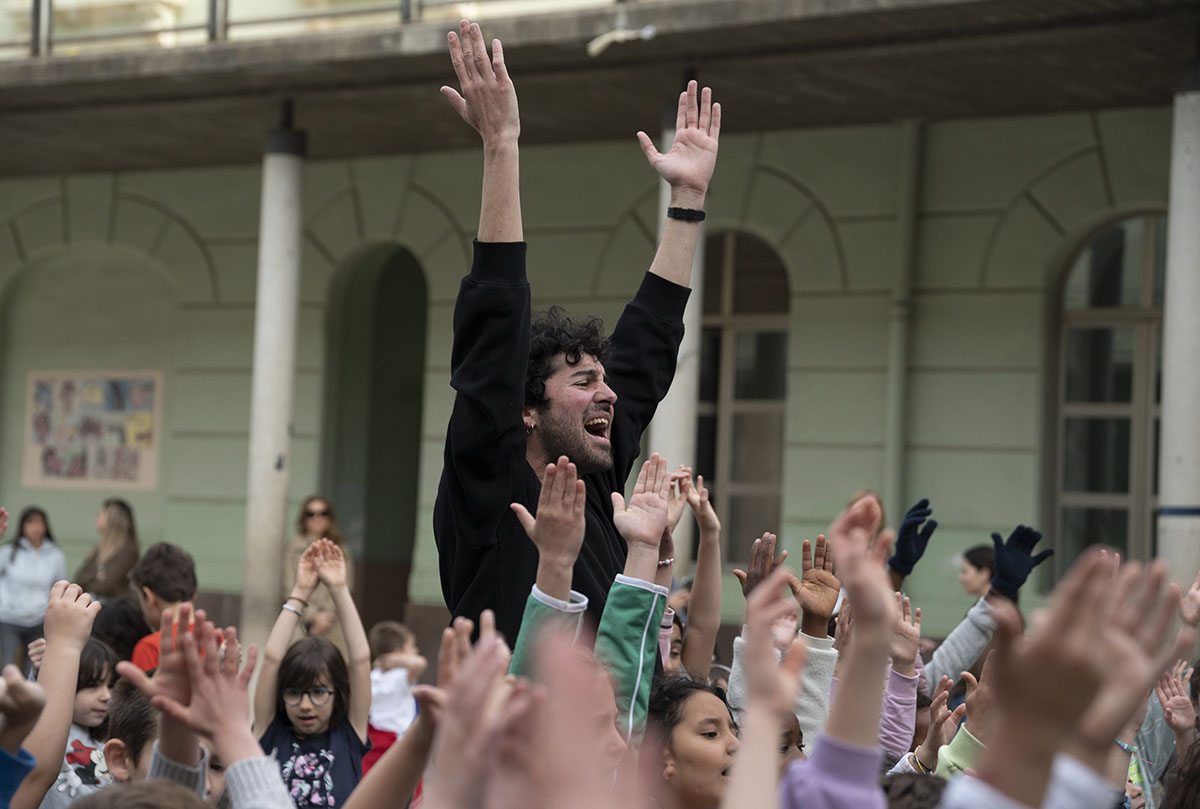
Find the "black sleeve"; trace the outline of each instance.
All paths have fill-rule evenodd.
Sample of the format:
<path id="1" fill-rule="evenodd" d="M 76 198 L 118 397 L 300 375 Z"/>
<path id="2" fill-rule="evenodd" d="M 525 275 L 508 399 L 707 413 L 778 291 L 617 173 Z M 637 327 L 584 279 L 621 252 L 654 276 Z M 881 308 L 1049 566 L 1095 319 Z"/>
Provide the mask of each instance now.
<path id="1" fill-rule="evenodd" d="M 530 290 L 525 274 L 525 243 L 475 243 L 472 271 L 463 279 L 454 312 L 451 385 L 457 393 L 450 417 L 444 454 L 443 493 L 450 499 L 442 513 L 454 523 L 455 544 L 479 547 L 494 541 L 498 521 L 511 513 L 509 507 L 517 464 L 525 464 L 525 438 L 522 415 L 530 336 Z"/>
<path id="2" fill-rule="evenodd" d="M 612 431 L 614 471 L 619 488 L 627 478 L 632 464 L 639 455 L 641 436 L 670 387 L 675 372 L 679 348 L 684 330 L 682 317 L 691 290 L 647 272 L 636 295 L 626 307 L 611 336 L 611 352 L 605 368 L 608 383 L 618 396 Z M 669 459 L 674 463 L 684 459 Z"/>

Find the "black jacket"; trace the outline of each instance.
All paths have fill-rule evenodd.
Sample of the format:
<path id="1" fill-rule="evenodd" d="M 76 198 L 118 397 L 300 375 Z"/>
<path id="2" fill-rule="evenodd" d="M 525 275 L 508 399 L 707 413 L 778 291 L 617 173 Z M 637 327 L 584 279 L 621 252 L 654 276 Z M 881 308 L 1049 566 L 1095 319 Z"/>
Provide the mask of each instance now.
<path id="1" fill-rule="evenodd" d="M 454 313 L 451 385 L 457 392 L 447 432 L 443 467 L 433 517 L 443 595 L 452 614 L 476 620 L 484 608 L 496 612 L 497 628 L 514 644 L 527 597 L 536 578 L 538 553 L 509 506 L 517 501 L 535 513 L 541 483 L 526 459 L 526 439 L 522 416 L 530 337 L 530 292 L 525 273 L 525 243 L 475 243 L 472 271 L 462 282 Z M 587 497 L 585 539 L 574 569 L 572 588 L 587 596 L 592 623 L 599 620 L 611 582 L 624 568 L 627 546 L 612 522 L 611 492 L 621 490 L 639 453 L 641 435 L 670 386 L 683 333 L 682 316 L 690 290 L 648 273 L 611 334 L 611 353 L 605 364 L 607 383 L 618 394 L 610 436 L 614 465 L 610 470 L 585 476 Z"/>

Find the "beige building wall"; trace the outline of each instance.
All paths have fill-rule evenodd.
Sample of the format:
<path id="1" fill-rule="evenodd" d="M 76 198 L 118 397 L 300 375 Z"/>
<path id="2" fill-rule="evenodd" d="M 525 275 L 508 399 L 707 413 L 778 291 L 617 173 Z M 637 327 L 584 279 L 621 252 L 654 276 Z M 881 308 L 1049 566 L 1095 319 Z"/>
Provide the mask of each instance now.
<path id="1" fill-rule="evenodd" d="M 165 374 L 165 414 L 160 483 L 154 492 L 131 494 L 146 543 L 165 538 L 195 553 L 203 590 L 234 592 L 240 589 L 259 187 L 257 166 L 11 181 L 0 181 L 0 499 L 12 512 L 33 501 L 46 507 L 74 565 L 95 539 L 92 521 L 100 494 L 22 488 L 19 465 L 27 370 L 78 366 L 80 357 L 100 368 L 158 364 Z M 1129 211 L 1165 208 L 1170 115 L 1166 108 L 934 123 L 925 128 L 914 284 L 905 503 L 886 503 L 893 524 L 912 499 L 932 497 L 941 527 L 909 590 L 927 610 L 927 634 L 947 632 L 969 604 L 954 582 L 956 553 L 1020 522 L 1043 522 L 1047 366 L 1058 278 L 1072 250 L 1099 225 Z M 788 269 L 791 291 L 785 502 L 781 534 L 788 548 L 823 529 L 854 489 L 882 486 L 889 291 L 896 260 L 900 125 L 726 135 L 710 198 L 709 232 L 744 228 L 773 244 Z M 291 494 L 295 502 L 318 485 L 324 389 L 325 303 L 331 280 L 363 245 L 398 242 L 418 258 L 427 278 L 429 306 L 421 454 L 418 522 L 413 567 L 409 592 L 414 604 L 442 604 L 430 521 L 452 393 L 448 384 L 453 300 L 468 263 L 478 210 L 480 155 L 469 151 L 308 164 L 305 175 L 305 243 Z M 614 321 L 653 256 L 658 201 L 657 182 L 631 136 L 628 142 L 525 148 L 522 157 L 525 220 L 535 307 L 555 302 Z M 743 603 L 732 576 L 726 576 L 725 620 L 739 623 Z M 99 330 L 97 308 L 125 327 Z"/>

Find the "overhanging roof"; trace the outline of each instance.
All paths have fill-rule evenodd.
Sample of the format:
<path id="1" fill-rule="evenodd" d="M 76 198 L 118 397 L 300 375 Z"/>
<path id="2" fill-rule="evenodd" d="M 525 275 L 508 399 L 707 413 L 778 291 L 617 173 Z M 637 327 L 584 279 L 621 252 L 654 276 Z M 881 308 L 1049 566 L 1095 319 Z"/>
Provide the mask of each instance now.
<path id="1" fill-rule="evenodd" d="M 1169 103 L 1181 66 L 1195 56 L 1200 26 L 1199 0 L 662 0 L 570 14 L 547 14 L 487 22 L 484 36 L 500 36 L 520 95 L 524 144 L 629 138 L 637 129 L 653 129 L 690 70 L 711 87 L 725 109 L 725 132 L 874 123 L 910 118 L 935 119 L 1023 114 Z M 277 121 L 282 97 L 295 99 L 297 124 L 309 132 L 309 155 L 317 159 L 475 147 L 479 140 L 448 108 L 437 87 L 452 82 L 443 23 L 413 23 L 402 27 L 278 40 L 227 42 L 195 47 L 0 62 L 0 176 L 245 163 L 259 161 L 265 134 Z M 596 58 L 587 56 L 586 43 L 609 30 L 647 26 L 657 29 L 653 40 L 614 44 Z"/>

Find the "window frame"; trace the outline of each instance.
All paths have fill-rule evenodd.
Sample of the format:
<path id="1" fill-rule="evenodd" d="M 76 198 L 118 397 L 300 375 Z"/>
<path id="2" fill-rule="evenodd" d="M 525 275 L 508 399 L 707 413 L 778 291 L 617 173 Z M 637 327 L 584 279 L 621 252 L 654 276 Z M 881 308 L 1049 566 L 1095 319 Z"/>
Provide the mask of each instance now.
<path id="1" fill-rule="evenodd" d="M 1161 403 L 1156 401 L 1162 327 L 1162 306 L 1156 303 L 1156 262 L 1161 246 L 1157 237 L 1160 220 L 1165 222 L 1166 212 L 1160 209 L 1137 210 L 1107 221 L 1090 232 L 1069 255 L 1059 281 L 1056 305 L 1051 388 L 1054 392 L 1051 423 L 1053 462 L 1047 466 L 1053 477 L 1049 487 L 1051 518 L 1057 552 L 1054 558 L 1056 576 L 1061 576 L 1072 562 L 1065 532 L 1065 511 L 1070 508 L 1119 509 L 1126 512 L 1128 553 L 1131 558 L 1148 559 L 1156 553 L 1155 514 L 1158 504 L 1157 485 L 1157 428 L 1161 414 Z M 1145 235 L 1139 269 L 1140 290 L 1138 305 L 1076 309 L 1066 309 L 1066 291 L 1079 259 L 1102 233 L 1113 227 L 1137 219 L 1143 220 Z M 1067 397 L 1068 366 L 1067 353 L 1069 332 L 1079 328 L 1115 329 L 1130 328 L 1133 333 L 1130 402 L 1068 402 Z M 1084 492 L 1066 490 L 1066 422 L 1073 418 L 1129 419 L 1129 486 L 1127 492 Z"/>
<path id="2" fill-rule="evenodd" d="M 721 281 L 717 311 L 701 313 L 701 328 L 704 332 L 719 331 L 719 355 L 717 363 L 717 391 L 715 400 L 697 399 L 697 424 L 704 418 L 713 418 L 715 423 L 714 466 L 711 483 L 715 491 L 713 506 L 722 521 L 722 560 L 726 571 L 745 566 L 747 559 L 733 559 L 732 550 L 736 547 L 731 505 L 735 496 L 766 496 L 778 498 L 780 511 L 776 518 L 775 533 L 780 532 L 783 513 L 783 467 L 786 460 L 786 438 L 788 399 L 786 354 L 784 362 L 784 394 L 778 399 L 746 399 L 735 396 L 737 338 L 744 334 L 776 334 L 788 338 L 791 290 L 782 259 L 770 244 L 756 235 L 736 230 L 729 230 L 709 235 L 705 251 L 712 249 L 719 241 Z M 770 247 L 789 286 L 785 311 L 768 313 L 735 313 L 734 308 L 736 281 L 736 255 L 737 239 L 750 237 Z M 783 425 L 779 479 L 774 482 L 733 481 L 733 443 L 735 418 L 743 414 L 778 415 Z M 742 537 L 742 542 L 752 542 L 754 538 Z"/>

